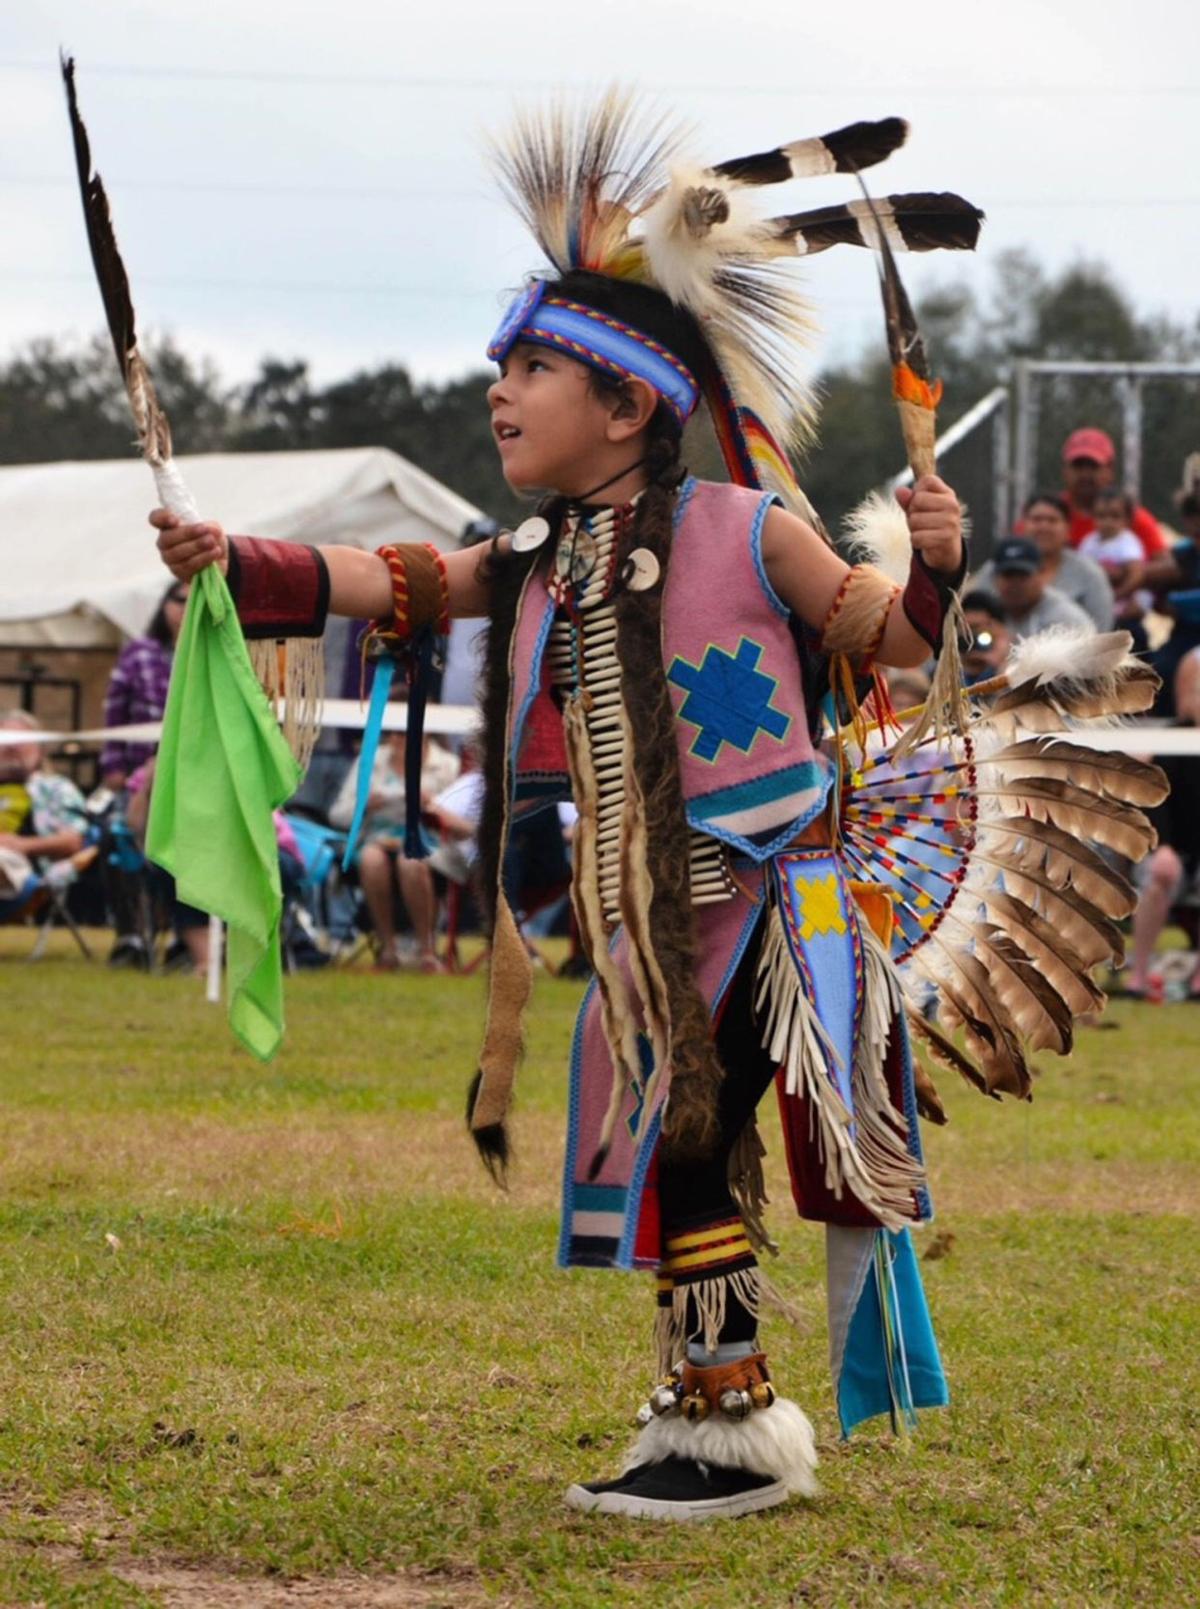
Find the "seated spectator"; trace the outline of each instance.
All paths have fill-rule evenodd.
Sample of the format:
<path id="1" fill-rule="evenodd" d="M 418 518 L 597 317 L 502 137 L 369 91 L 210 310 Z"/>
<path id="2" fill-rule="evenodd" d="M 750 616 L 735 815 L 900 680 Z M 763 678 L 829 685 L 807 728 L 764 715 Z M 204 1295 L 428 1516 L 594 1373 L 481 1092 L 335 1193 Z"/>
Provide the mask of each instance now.
<path id="1" fill-rule="evenodd" d="M 1075 603 L 1048 583 L 1047 571 L 1038 548 L 1030 538 L 1013 537 L 998 545 L 993 558 L 994 589 L 1004 611 L 1004 622 L 1013 639 L 1018 640 L 1058 624 L 1094 631 L 1090 617 Z"/>
<path id="2" fill-rule="evenodd" d="M 108 727 L 158 720 L 165 710 L 174 647 L 181 626 L 190 588 L 188 582 L 173 581 L 161 600 L 145 636 L 133 638 L 122 647 L 111 674 L 104 702 L 104 724 Z M 100 771 L 103 785 L 117 792 L 121 791 L 134 771 L 155 753 L 156 744 L 109 741 L 100 752 Z"/>
<path id="3" fill-rule="evenodd" d="M 42 742 L 32 740 L 0 746 L 0 846 L 26 857 L 40 874 L 56 881 L 70 882 L 78 870 L 78 858 L 85 849 L 86 812 L 83 796 L 71 780 L 45 769 Z M 16 709 L 0 714 L 0 729 L 38 731 L 38 721 L 26 711 Z"/>
<path id="4" fill-rule="evenodd" d="M 397 892 L 413 926 L 417 964 L 423 972 L 443 971 L 435 949 L 436 896 L 429 861 L 410 859 L 403 854 L 406 789 L 405 777 L 406 733 L 395 732 L 376 751 L 360 845 L 356 855 L 360 884 L 369 909 L 378 947 L 377 965 L 384 971 L 397 970 L 408 960 L 398 943 L 394 902 Z M 422 757 L 422 805 L 432 802 L 458 775 L 458 763 L 454 755 L 431 739 L 426 739 Z M 356 758 L 329 813 L 330 825 L 346 829 L 352 824 L 358 787 L 359 762 Z"/>
<path id="5" fill-rule="evenodd" d="M 209 914 L 179 899 L 174 879 L 163 868 L 148 862 L 146 873 L 155 898 L 155 908 L 166 910 L 176 939 L 167 952 L 165 963 L 169 970 L 182 965 L 202 976 L 207 972 L 209 953 Z M 129 797 L 125 820 L 140 849 L 144 847 L 156 762 L 153 756 L 132 772 L 126 781 Z"/>
<path id="6" fill-rule="evenodd" d="M 1159 834 L 1159 844 L 1139 866 L 1139 900 L 1133 923 L 1133 951 L 1125 992 L 1135 997 L 1145 996 L 1152 974 L 1155 947 L 1171 911 L 1182 895 L 1200 882 L 1200 755 L 1171 755 L 1156 757 L 1171 786 L 1165 801 L 1149 814 Z M 1174 699 L 1178 726 L 1200 726 L 1200 650 L 1194 650 L 1180 664 L 1175 676 Z M 1189 999 L 1200 1000 L 1200 965 L 1189 982 Z"/>
<path id="7" fill-rule="evenodd" d="M 1146 647 L 1145 631 L 1140 622 L 1153 603 L 1150 591 L 1137 585 L 1144 566 L 1143 548 L 1140 540 L 1129 525 L 1133 508 L 1132 500 L 1124 492 L 1109 488 L 1098 491 L 1094 504 L 1095 530 L 1084 538 L 1075 557 L 1094 560 L 1104 571 L 1110 582 L 1115 603 L 1114 616 L 1117 623 L 1133 631 L 1139 652 Z"/>
<path id="8" fill-rule="evenodd" d="M 425 814 L 441 840 L 429 856 L 429 866 L 449 881 L 463 886 L 470 881 L 478 855 L 477 832 L 483 809 L 484 787 L 483 772 L 478 769 L 464 769 L 457 779 L 433 798 Z"/>
<path id="9" fill-rule="evenodd" d="M 1070 509 L 1058 495 L 1042 493 L 1030 498 L 1024 509 L 1020 533 L 1035 543 L 1042 559 L 1047 583 L 1084 610 L 1098 630 L 1106 631 L 1112 628 L 1114 613 L 1113 590 L 1105 571 L 1094 558 L 1070 547 Z M 995 560 L 988 560 L 973 578 L 973 585 L 991 589 L 995 583 Z M 1140 544 L 1135 536 L 1134 541 L 1140 556 Z"/>
<path id="10" fill-rule="evenodd" d="M 1075 547 L 1095 528 L 1094 503 L 1097 492 L 1114 484 L 1116 477 L 1116 454 L 1112 439 L 1103 431 L 1090 426 L 1075 431 L 1068 437 L 1063 449 L 1064 475 L 1064 496 L 1070 508 L 1070 541 Z M 1167 543 L 1158 523 L 1146 508 L 1136 505 L 1128 522 L 1142 544 L 1145 558 L 1154 558 L 1166 551 Z"/>

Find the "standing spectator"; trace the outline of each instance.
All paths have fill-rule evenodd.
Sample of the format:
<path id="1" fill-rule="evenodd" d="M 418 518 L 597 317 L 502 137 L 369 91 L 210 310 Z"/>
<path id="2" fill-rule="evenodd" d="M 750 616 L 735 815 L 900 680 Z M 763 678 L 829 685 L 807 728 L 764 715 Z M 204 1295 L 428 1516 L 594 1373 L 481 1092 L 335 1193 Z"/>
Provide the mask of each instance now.
<path id="1" fill-rule="evenodd" d="M 995 592 L 1004 610 L 1004 623 L 1014 639 L 1018 640 L 1053 626 L 1062 625 L 1094 630 L 1090 617 L 1077 604 L 1048 584 L 1046 568 L 1036 544 L 1027 537 L 1014 537 L 998 545 L 993 558 Z"/>
<path id="2" fill-rule="evenodd" d="M 104 724 L 111 727 L 160 719 L 165 709 L 174 647 L 182 622 L 190 587 L 188 582 L 173 581 L 161 600 L 145 636 L 131 639 L 121 650 L 108 683 L 104 706 Z M 134 771 L 155 754 L 156 744 L 113 741 L 104 746 L 99 760 L 103 784 L 116 792 L 123 790 Z"/>
<path id="3" fill-rule="evenodd" d="M 1064 494 L 1071 510 L 1070 541 L 1076 547 L 1095 527 L 1093 508 L 1097 492 L 1114 484 L 1116 456 L 1113 442 L 1106 432 L 1092 427 L 1075 430 L 1068 438 L 1063 449 L 1064 475 Z M 1165 551 L 1167 544 L 1157 521 L 1146 508 L 1136 505 L 1129 524 L 1141 541 L 1145 557 L 1153 558 Z"/>
<path id="4" fill-rule="evenodd" d="M 1100 631 L 1111 630 L 1114 616 L 1113 589 L 1103 569 L 1093 557 L 1070 547 L 1071 511 L 1063 497 L 1044 493 L 1031 497 L 1024 507 L 1021 530 L 1036 546 L 1042 558 L 1047 584 L 1081 607 Z M 974 578 L 973 584 L 987 590 L 995 586 L 995 561 L 987 561 Z M 1134 537 L 1138 557 L 1141 553 L 1141 543 Z"/>
<path id="5" fill-rule="evenodd" d="M 1011 650 L 1012 638 L 1005 621 L 1004 609 L 996 593 L 975 586 L 963 595 L 962 606 L 965 620 L 972 637 L 971 645 L 962 652 L 962 664 L 967 686 L 989 679 L 999 673 Z"/>

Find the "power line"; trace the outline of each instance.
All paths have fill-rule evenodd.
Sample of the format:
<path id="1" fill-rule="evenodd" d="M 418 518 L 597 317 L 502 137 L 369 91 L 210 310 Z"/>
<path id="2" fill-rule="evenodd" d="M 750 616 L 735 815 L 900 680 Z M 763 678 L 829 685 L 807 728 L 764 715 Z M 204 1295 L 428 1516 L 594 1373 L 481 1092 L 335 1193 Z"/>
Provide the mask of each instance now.
<path id="1" fill-rule="evenodd" d="M 144 191 L 304 197 L 405 200 L 439 203 L 468 201 L 497 207 L 507 206 L 501 198 L 484 190 L 446 189 L 419 189 L 400 186 L 321 184 L 243 183 L 220 181 L 107 177 L 106 182 L 111 191 Z M 1200 207 L 1200 196 L 1081 196 L 1076 194 L 1050 197 L 1022 197 L 988 196 L 988 208 L 1084 210 L 1108 210 L 1114 207 L 1145 208 Z M 67 175 L 0 175 L 0 186 L 15 188 L 77 188 L 77 180 Z"/>
<path id="2" fill-rule="evenodd" d="M 319 73 L 306 71 L 134 65 L 114 63 L 86 63 L 86 76 L 264 83 L 313 87 L 331 86 L 442 92 L 447 90 L 504 91 L 515 94 L 574 87 L 564 80 L 519 80 L 492 78 L 440 78 L 429 76 L 374 73 Z M 1063 96 L 1093 96 L 1104 89 L 1102 84 L 999 85 L 952 88 L 900 81 L 875 84 L 821 84 L 821 94 L 902 95 L 909 99 L 1056 98 Z M 664 83 L 660 88 L 677 93 L 718 93 L 724 97 L 798 96 L 796 85 L 734 84 L 726 83 Z M 1200 96 L 1198 84 L 1122 84 L 1113 87 L 1124 97 L 1132 95 L 1175 96 Z M 58 75 L 58 67 L 54 61 L 0 60 L 0 71 Z M 575 86 L 581 89 L 592 87 L 586 80 Z"/>
<path id="3" fill-rule="evenodd" d="M 213 289 L 243 292 L 292 293 L 303 295 L 376 296 L 387 298 L 419 300 L 472 300 L 502 296 L 502 288 L 494 284 L 484 287 L 415 286 L 375 282 L 312 281 L 268 279 L 261 280 L 199 276 L 156 275 L 138 273 L 137 285 L 177 289 Z M 28 269 L 0 269 L 0 282 L 19 283 L 94 283 L 94 276 L 86 272 Z M 878 306 L 878 292 L 864 290 L 861 296 L 841 297 L 819 296 L 820 307 Z"/>

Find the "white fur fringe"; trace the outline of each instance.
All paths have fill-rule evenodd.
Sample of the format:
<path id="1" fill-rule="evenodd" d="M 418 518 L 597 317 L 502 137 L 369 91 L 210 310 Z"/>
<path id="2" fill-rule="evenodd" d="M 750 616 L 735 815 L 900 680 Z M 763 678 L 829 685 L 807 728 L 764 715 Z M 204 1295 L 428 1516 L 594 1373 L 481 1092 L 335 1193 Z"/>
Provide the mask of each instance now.
<path id="1" fill-rule="evenodd" d="M 676 1414 L 658 1416 L 645 1425 L 626 1461 L 626 1470 L 645 1463 L 656 1463 L 673 1456 L 724 1468 L 737 1468 L 783 1481 L 789 1494 L 812 1497 L 820 1490 L 815 1474 L 818 1461 L 812 1424 L 795 1402 L 779 1397 L 770 1408 L 755 1411 L 744 1421 L 733 1421 L 718 1413 L 696 1423 Z"/>

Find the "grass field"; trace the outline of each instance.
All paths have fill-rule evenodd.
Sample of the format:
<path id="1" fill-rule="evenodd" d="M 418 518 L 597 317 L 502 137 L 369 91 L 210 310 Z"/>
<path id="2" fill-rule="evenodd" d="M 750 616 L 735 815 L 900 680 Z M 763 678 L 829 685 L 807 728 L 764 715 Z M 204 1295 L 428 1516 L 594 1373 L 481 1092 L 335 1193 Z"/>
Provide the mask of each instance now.
<path id="1" fill-rule="evenodd" d="M 480 1021 L 481 981 L 320 973 L 290 982 L 288 1044 L 269 1068 L 240 1054 L 194 980 L 111 974 L 58 953 L 29 967 L 20 934 L 0 950 L 4 1163 L 0 1178 L 0 1265 L 6 1344 L 0 1354 L 0 1604 L 12 1605 L 436 1606 L 1194 1604 L 1199 1600 L 1200 1282 L 1200 1009 L 1117 1005 L 1067 1064 L 1048 1058 L 1033 1107 L 995 1106 L 940 1079 L 952 1123 L 927 1135 L 938 1220 L 918 1244 L 944 1251 L 923 1265 L 955 1401 L 904 1444 L 877 1430 L 838 1442 L 825 1363 L 821 1235 L 792 1218 L 777 1143 L 772 1147 L 773 1219 L 784 1249 L 774 1275 L 809 1315 L 805 1333 L 767 1321 L 774 1373 L 817 1423 L 824 1496 L 736 1524 L 671 1529 L 574 1515 L 560 1504 L 564 1485 L 614 1469 L 649 1378 L 650 1295 L 645 1278 L 553 1269 L 567 1038 L 579 987 L 540 980 L 521 1083 L 513 1189 L 502 1197 L 480 1176 L 460 1116 Z"/>

